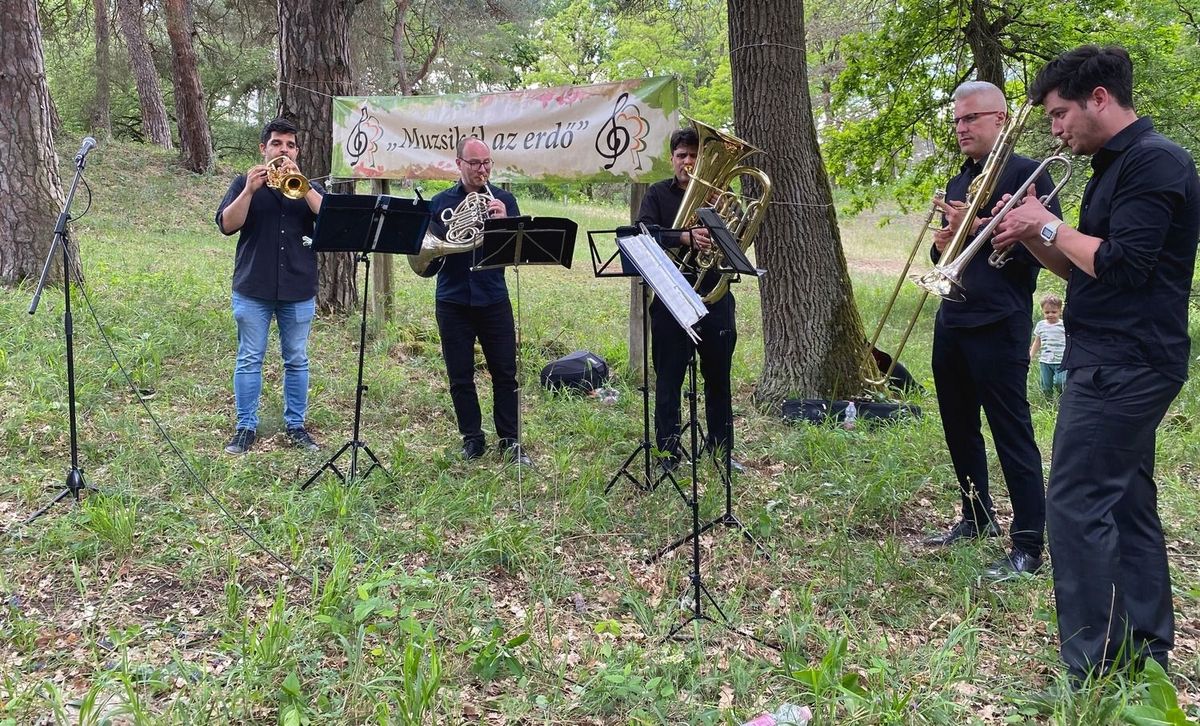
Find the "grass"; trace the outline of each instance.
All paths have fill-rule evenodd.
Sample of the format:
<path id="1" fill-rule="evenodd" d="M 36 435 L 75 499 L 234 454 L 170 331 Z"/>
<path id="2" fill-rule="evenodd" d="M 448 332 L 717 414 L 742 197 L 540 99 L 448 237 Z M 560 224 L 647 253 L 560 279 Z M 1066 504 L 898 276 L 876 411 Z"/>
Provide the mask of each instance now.
<path id="1" fill-rule="evenodd" d="M 662 643 L 688 587 L 688 562 L 681 552 L 652 567 L 641 559 L 685 530 L 684 508 L 668 487 L 644 496 L 603 487 L 640 435 L 640 397 L 625 368 L 627 284 L 592 277 L 581 238 L 573 270 L 533 268 L 520 273 L 525 434 L 540 471 L 519 479 L 493 456 L 469 465 L 456 460 L 457 437 L 432 316 L 433 281 L 415 279 L 398 260 L 395 318 L 374 326 L 367 346 L 363 436 L 392 472 L 346 488 L 328 476 L 303 493 L 295 487 L 350 434 L 359 318 L 324 316 L 313 327 L 310 421 L 326 448 L 312 457 L 287 448 L 280 429 L 280 367 L 268 356 L 259 447 L 241 459 L 221 453 L 232 424 L 231 366 L 235 343 L 228 300 L 234 241 L 218 236 L 210 218 L 232 172 L 198 177 L 176 171 L 167 155 L 119 144 L 93 153 L 93 210 L 76 224 L 91 302 L 109 339 L 187 462 L 177 459 L 124 382 L 82 300 L 75 315 L 82 465 L 100 492 L 25 527 L 16 524 L 60 489 L 68 461 L 60 295 L 47 295 L 37 316 L 26 316 L 29 288 L 0 291 L 0 447 L 0 520 L 6 527 L 0 571 L 0 722 L 159 723 L 738 723 L 784 702 L 807 704 L 821 724 L 1106 723 L 1166 715 L 1175 696 L 1183 714 L 1198 717 L 1200 597 L 1194 384 L 1188 383 L 1159 439 L 1160 500 L 1174 567 L 1179 640 L 1170 677 L 1117 680 L 1058 701 L 1044 714 L 1029 699 L 1060 681 L 1050 578 L 995 585 L 979 580 L 979 566 L 1001 553 L 996 542 L 931 553 L 918 546 L 923 533 L 952 521 L 957 498 L 932 395 L 916 400 L 930 415 L 904 426 L 839 429 L 784 425 L 749 402 L 763 357 L 759 302 L 752 282 L 739 288 L 739 340 L 734 371 L 739 456 L 750 469 L 738 482 L 736 511 L 773 554 L 765 561 L 728 530 L 702 538 L 706 583 L 735 625 L 784 646 L 781 654 L 712 626 L 688 628 L 685 641 Z M 878 215 L 843 220 L 843 237 L 864 319 L 874 321 L 916 230 L 915 214 L 880 227 Z M 592 348 L 613 364 L 621 400 L 613 406 L 540 391 L 535 376 L 544 362 L 576 348 Z M 526 212 L 573 217 L 583 230 L 615 227 L 623 210 L 522 200 Z M 923 314 L 905 361 L 927 388 L 932 304 Z M 1034 425 L 1047 462 L 1055 410 L 1034 394 Z M 224 502 L 234 517 L 303 578 L 265 554 L 209 499 L 187 469 Z M 706 491 L 702 506 L 710 517 L 721 508 L 719 492 Z M 998 501 L 1005 519 L 1002 479 L 992 460 Z M 481 376 L 484 411 L 491 395 Z M 900 303 L 912 313 L 912 289 Z"/>

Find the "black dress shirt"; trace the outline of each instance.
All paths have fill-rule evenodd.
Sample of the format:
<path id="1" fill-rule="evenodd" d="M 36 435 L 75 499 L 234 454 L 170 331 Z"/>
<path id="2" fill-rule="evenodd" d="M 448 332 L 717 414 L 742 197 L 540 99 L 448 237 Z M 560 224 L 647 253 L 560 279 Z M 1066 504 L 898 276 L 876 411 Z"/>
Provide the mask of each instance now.
<path id="1" fill-rule="evenodd" d="M 677 250 L 683 248 L 681 240 L 682 230 L 665 231 L 671 229 L 683 200 L 686 189 L 679 186 L 673 177 L 650 184 L 640 204 L 637 222 L 645 225 L 649 228 L 659 227 L 663 230 L 657 236 L 660 245 L 666 250 Z M 703 296 L 712 291 L 719 282 L 721 276 L 716 274 L 707 274 L 698 293 Z M 694 283 L 695 273 L 684 269 L 685 278 Z"/>
<path id="2" fill-rule="evenodd" d="M 1154 131 L 1151 119 L 1144 116 L 1113 136 L 1092 158 L 1093 175 L 1085 190 L 1080 215 L 1079 232 L 1103 239 L 1094 255 L 1094 278 L 1074 267 L 1069 274 L 1064 322 L 1068 334 L 1063 367 L 1074 368 L 1105 364 L 1150 366 L 1179 381 L 1186 378 L 1190 345 L 1187 330 L 1187 305 L 1200 230 L 1200 181 L 1192 158 L 1184 149 Z"/>
<path id="3" fill-rule="evenodd" d="M 443 256 L 431 263 L 425 273 L 424 277 L 438 276 L 435 299 L 439 301 L 478 307 L 488 306 L 508 299 L 508 292 L 503 268 L 471 271 L 474 255 L 471 251 Z M 445 233 L 445 226 L 441 221 L 442 210 L 454 208 L 465 199 L 468 192 L 460 181 L 450 188 L 434 196 L 429 203 L 433 216 L 429 230 L 441 238 Z M 488 189 L 493 196 L 505 204 L 507 217 L 521 216 L 517 202 L 512 194 L 489 183 Z"/>
<path id="4" fill-rule="evenodd" d="M 318 272 L 316 252 L 302 244 L 302 237 L 312 236 L 316 217 L 304 199 L 294 200 L 284 197 L 281 192 L 263 185 L 252 196 L 245 221 L 240 230 L 235 255 L 233 290 L 242 295 L 267 300 L 290 302 L 308 300 L 316 295 L 318 286 Z M 223 226 L 222 213 L 244 191 L 246 175 L 239 175 L 232 182 L 216 213 L 216 223 L 222 234 L 231 235 Z M 311 182 L 312 187 L 324 196 L 325 191 L 319 183 Z"/>
<path id="5" fill-rule="evenodd" d="M 1035 258 L 1018 244 L 1005 266 L 997 270 L 987 262 L 993 248 L 988 244 L 968 263 L 962 277 L 966 300 L 961 302 L 943 301 L 938 312 L 938 323 L 948 327 L 977 327 L 993 323 L 1015 314 L 1032 318 L 1032 300 L 1040 267 Z M 1036 169 L 1040 162 L 1014 153 L 1003 170 L 991 198 L 980 209 L 980 217 L 990 217 L 992 209 L 1003 195 L 1013 193 Z M 946 201 L 965 201 L 970 183 L 982 173 L 983 163 L 967 158 L 956 176 L 947 184 Z M 1049 174 L 1043 174 L 1036 182 L 1038 196 L 1047 194 L 1054 188 Z M 932 245 L 930 258 L 937 263 L 941 254 Z M 1062 215 L 1056 199 L 1048 207 L 1057 215 Z M 974 238 L 973 234 L 967 241 L 967 245 Z"/>

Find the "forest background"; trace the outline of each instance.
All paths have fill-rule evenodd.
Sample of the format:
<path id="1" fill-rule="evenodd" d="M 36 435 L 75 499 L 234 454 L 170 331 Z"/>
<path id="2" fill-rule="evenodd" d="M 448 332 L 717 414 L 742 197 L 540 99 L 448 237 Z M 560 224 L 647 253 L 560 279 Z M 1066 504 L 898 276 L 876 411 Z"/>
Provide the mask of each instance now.
<path id="1" fill-rule="evenodd" d="M 1180 637 L 1172 678 L 1113 683 L 1044 709 L 1027 696 L 1058 678 L 1049 577 L 990 588 L 975 577 L 988 545 L 931 557 L 916 546 L 923 531 L 952 516 L 954 496 L 936 415 L 894 429 L 782 428 L 773 407 L 784 394 L 832 394 L 848 379 L 865 323 L 875 321 L 917 230 L 926 199 L 957 164 L 947 100 L 955 84 L 979 76 L 1002 84 L 1015 102 L 1043 62 L 1080 42 L 1122 43 L 1135 59 L 1137 109 L 1194 153 L 1200 149 L 1195 78 L 1200 78 L 1200 5 L 1193 0 L 1133 2 L 810 2 L 433 0 L 2 2 L 0 82 L 41 81 L 43 125 L 22 111 L 23 93 L 0 93 L 4 189 L 0 242 L 4 296 L 0 429 L 10 466 L 0 487 L 5 532 L 0 720 L 251 722 L 735 722 L 787 699 L 812 705 L 821 723 L 1177 723 L 1196 714 L 1200 596 L 1194 386 L 1187 385 L 1160 438 L 1161 495 L 1175 571 Z M 621 292 L 581 276 L 529 275 L 523 379 L 534 389 L 538 363 L 585 344 L 618 363 L 619 407 L 535 393 L 526 408 L 544 476 L 525 482 L 497 463 L 470 470 L 442 451 L 453 436 L 425 283 L 397 275 L 389 318 L 371 330 L 366 426 L 401 487 L 375 476 L 359 488 L 326 481 L 310 496 L 291 489 L 302 468 L 293 453 L 269 443 L 254 461 L 223 460 L 216 443 L 229 423 L 228 243 L 214 234 L 210 216 L 230 177 L 255 161 L 259 127 L 280 112 L 294 112 L 317 137 L 325 95 L 465 93 L 652 76 L 676 76 L 684 113 L 735 132 L 767 150 L 758 160 L 786 192 L 758 258 L 772 271 L 760 295 L 739 287 L 739 352 L 734 371 L 741 452 L 749 466 L 738 505 L 775 554 L 768 563 L 721 531 L 703 540 L 713 588 L 737 624 L 783 646 L 782 654 L 705 627 L 687 644 L 659 643 L 688 574 L 683 558 L 643 567 L 641 557 L 678 533 L 683 510 L 665 487 L 651 497 L 604 495 L 604 485 L 641 427 Z M 186 456 L 165 447 L 100 339 L 80 340 L 83 457 L 104 492 L 34 528 L 18 522 L 60 483 L 65 440 L 60 331 L 44 316 L 23 315 L 79 137 L 88 133 L 101 141 L 89 173 L 95 210 L 75 226 L 87 280 L 136 388 L 155 393 Z M 354 266 L 347 267 L 313 340 L 327 373 L 314 387 L 313 424 L 328 444 L 338 440 L 351 416 L 357 330 Z M 627 186 L 528 184 L 516 190 L 531 211 L 580 219 L 581 228 L 610 228 L 628 216 Z M 208 488 L 272 550 L 310 577 L 299 584 L 214 508 Z M 1037 401 L 1034 421 L 1047 461 L 1054 403 Z M 928 389 L 928 341 L 917 339 L 907 361 Z M 1038 120 L 1020 147 L 1038 157 L 1053 144 Z M 314 177 L 328 161 L 314 153 L 303 166 Z M 707 493 L 705 511 L 720 511 L 718 492 Z M 1068 220 L 1082 187 L 1068 190 Z M 936 409 L 931 390 L 912 401 Z"/>

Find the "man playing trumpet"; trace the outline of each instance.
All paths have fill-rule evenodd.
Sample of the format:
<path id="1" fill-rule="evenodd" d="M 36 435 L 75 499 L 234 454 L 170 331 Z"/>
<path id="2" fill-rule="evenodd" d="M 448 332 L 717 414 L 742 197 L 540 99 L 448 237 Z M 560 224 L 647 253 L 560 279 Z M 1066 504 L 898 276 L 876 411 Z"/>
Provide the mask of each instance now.
<path id="1" fill-rule="evenodd" d="M 994 578 L 1037 571 L 1042 564 L 1045 506 L 1041 457 L 1034 438 L 1027 395 L 1028 347 L 1032 323 L 1032 298 L 1039 269 L 1033 257 L 1023 254 L 999 269 L 989 266 L 986 254 L 973 257 L 962 274 L 967 300 L 942 302 L 935 321 L 932 366 L 945 438 L 961 493 L 961 519 L 948 531 L 925 539 L 929 546 L 946 546 L 961 540 L 1000 535 L 990 491 L 988 465 L 979 411 L 986 415 L 1012 504 L 1011 551 L 985 570 Z M 970 183 L 979 177 L 1008 117 L 1007 103 L 1002 91 L 990 82 L 965 82 L 954 91 L 954 131 L 965 158 L 959 174 L 949 182 L 945 201 L 935 202 L 946 218 L 947 227 L 934 233 L 931 257 L 936 264 L 960 225 L 968 223 L 975 232 L 987 222 L 985 218 L 962 219 Z M 1017 188 L 1038 166 L 1036 161 L 1014 154 L 1002 171 L 986 210 L 1003 194 Z M 1036 182 L 1041 194 L 1053 189 L 1048 174 Z"/>
<path id="2" fill-rule="evenodd" d="M 306 347 L 315 313 L 318 273 L 316 253 L 301 240 L 312 235 L 325 190 L 313 182 L 298 200 L 269 185 L 269 176 L 298 172 L 297 127 L 282 117 L 268 123 L 261 132 L 260 152 L 264 160 L 233 180 L 216 213 L 216 224 L 224 236 L 239 233 L 234 263 L 232 308 L 238 334 L 238 348 L 234 376 L 234 392 L 237 420 L 235 431 L 224 451 L 233 455 L 247 452 L 257 439 L 258 409 L 262 385 L 262 369 L 271 321 L 274 317 L 279 332 L 284 373 L 283 415 L 289 441 L 297 447 L 313 451 L 319 447 L 304 426 L 307 407 L 309 366 Z"/>

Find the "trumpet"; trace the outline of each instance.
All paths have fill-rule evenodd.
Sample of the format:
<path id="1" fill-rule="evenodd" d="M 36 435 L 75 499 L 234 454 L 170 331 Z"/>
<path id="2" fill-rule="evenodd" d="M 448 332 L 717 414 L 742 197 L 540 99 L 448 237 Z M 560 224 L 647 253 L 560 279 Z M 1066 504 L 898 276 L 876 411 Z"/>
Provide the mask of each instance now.
<path id="1" fill-rule="evenodd" d="M 922 288 L 947 300 L 965 301 L 965 289 L 962 283 L 963 274 L 967 265 L 984 246 L 989 244 L 994 230 L 1009 212 L 1023 201 L 1029 189 L 1035 187 L 1037 181 L 1051 166 L 1060 165 L 1063 170 L 1061 179 L 1049 193 L 1040 197 L 1041 204 L 1047 204 L 1059 194 L 1071 178 L 1072 170 L 1070 159 L 1062 153 L 1067 146 L 1066 142 L 1061 142 L 1050 157 L 1045 158 L 1034 171 L 1012 194 L 1005 204 L 976 236 L 974 240 L 949 263 L 938 266 L 917 281 Z M 989 264 L 997 269 L 1003 267 L 1010 258 L 1013 248 L 1009 247 L 1003 251 L 995 250 L 989 256 Z"/>
<path id="2" fill-rule="evenodd" d="M 304 197 L 310 189 L 310 183 L 303 175 L 297 172 L 285 172 L 282 168 L 283 164 L 291 160 L 286 156 L 278 156 L 267 163 L 267 175 L 266 186 L 277 189 L 286 197 L 294 200 L 298 200 Z"/>

